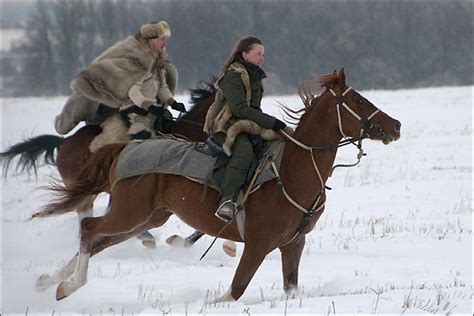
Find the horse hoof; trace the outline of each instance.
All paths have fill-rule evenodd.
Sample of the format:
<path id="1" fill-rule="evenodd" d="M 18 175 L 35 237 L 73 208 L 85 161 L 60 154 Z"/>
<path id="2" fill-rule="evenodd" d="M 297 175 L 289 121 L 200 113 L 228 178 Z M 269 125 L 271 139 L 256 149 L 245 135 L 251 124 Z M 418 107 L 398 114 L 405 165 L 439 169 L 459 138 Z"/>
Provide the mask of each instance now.
<path id="1" fill-rule="evenodd" d="M 65 287 L 63 281 L 58 287 L 56 291 L 56 300 L 59 301 L 63 299 L 69 295 L 70 294 L 66 294 L 66 292 Z"/>
<path id="2" fill-rule="evenodd" d="M 221 297 L 215 300 L 213 303 L 227 302 L 231 302 L 235 301 L 231 294 L 231 288 L 229 288 L 225 294 Z"/>
<path id="3" fill-rule="evenodd" d="M 150 232 L 146 231 L 137 236 L 138 239 L 142 241 L 142 245 L 146 247 L 147 248 L 152 249 L 156 248 L 156 242 L 154 237 Z"/>
<path id="4" fill-rule="evenodd" d="M 149 249 L 153 249 L 156 248 L 156 242 L 153 238 L 152 240 L 142 240 L 142 245 Z"/>
<path id="5" fill-rule="evenodd" d="M 225 242 L 224 240 L 223 246 L 222 246 L 225 253 L 231 257 L 235 257 L 236 255 L 236 246 L 235 242 L 227 240 Z"/>
<path id="6" fill-rule="evenodd" d="M 67 280 L 62 282 L 61 282 L 57 288 L 56 293 L 56 300 L 58 301 L 64 299 L 64 298 L 69 296 L 87 283 L 87 278 L 85 278 L 77 279 L 71 278 Z"/>
<path id="7" fill-rule="evenodd" d="M 185 239 L 180 236 L 176 235 L 172 235 L 166 239 L 166 243 L 171 246 L 174 247 L 178 247 L 183 248 L 186 246 L 185 243 Z"/>
<path id="8" fill-rule="evenodd" d="M 285 293 L 287 297 L 287 298 L 291 299 L 295 299 L 296 297 L 299 293 L 299 289 L 297 285 L 290 285 L 285 288 Z"/>
<path id="9" fill-rule="evenodd" d="M 35 286 L 37 292 L 41 292 L 46 290 L 52 286 L 53 284 L 54 286 L 54 282 L 50 276 L 46 274 L 42 274 L 37 280 Z"/>

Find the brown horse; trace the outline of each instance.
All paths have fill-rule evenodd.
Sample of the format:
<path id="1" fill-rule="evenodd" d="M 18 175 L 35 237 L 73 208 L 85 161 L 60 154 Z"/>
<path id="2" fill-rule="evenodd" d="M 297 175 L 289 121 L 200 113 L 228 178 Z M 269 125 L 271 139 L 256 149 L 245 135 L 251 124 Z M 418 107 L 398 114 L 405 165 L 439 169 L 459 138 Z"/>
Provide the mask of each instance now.
<path id="1" fill-rule="evenodd" d="M 100 127 L 92 125 L 86 125 L 72 135 L 65 138 L 54 135 L 42 135 L 17 143 L 0 154 L 0 158 L 3 163 L 4 176 L 6 176 L 11 162 L 15 157 L 19 157 L 16 167 L 16 171 L 36 171 L 39 165 L 43 164 L 56 165 L 62 180 L 66 186 L 73 181 L 81 168 L 89 159 L 91 155 L 89 148 L 91 142 L 101 131 Z M 191 102 L 193 106 L 190 111 L 176 120 L 169 131 L 175 134 L 183 136 L 194 141 L 204 141 L 207 136 L 202 129 L 205 116 L 209 107 L 214 100 L 215 88 L 211 82 L 203 82 L 196 88 L 191 90 Z M 92 217 L 93 203 L 98 194 L 88 195 L 76 209 L 80 223 L 84 217 Z M 147 231 L 138 236 L 146 247 L 155 247 L 154 237 Z M 198 231 L 187 239 L 187 245 L 190 245 L 202 236 Z M 59 211 L 49 213 L 39 213 L 32 216 L 41 217 L 61 214 Z M 44 161 L 40 160 L 42 154 Z M 57 149 L 57 157 L 54 156 Z"/>
<path id="2" fill-rule="evenodd" d="M 278 247 L 281 251 L 284 289 L 288 291 L 297 288 L 299 263 L 305 242 L 305 235 L 312 230 L 324 210 L 325 200 L 325 183 L 330 174 L 337 150 L 343 137 L 354 141 L 368 138 L 382 141 L 385 145 L 400 138 L 401 123 L 380 110 L 357 92 L 347 85 L 343 68 L 340 72 L 322 76 L 318 82 L 327 89 L 317 98 L 300 89 L 300 94 L 305 105 L 293 136 L 289 137 L 283 152 L 278 181 L 269 181 L 249 197 L 244 205 L 246 213 L 244 235 L 245 241 L 241 239 L 236 223 L 232 222 L 221 234 L 222 238 L 246 243 L 230 288 L 220 300 L 236 300 L 241 297 L 253 276 L 267 254 Z M 89 258 L 104 249 L 127 239 L 145 230 L 163 225 L 173 213 L 189 225 L 209 235 L 217 235 L 225 225 L 214 216 L 217 192 L 212 191 L 203 198 L 201 184 L 181 176 L 166 174 L 153 173 L 121 180 L 113 185 L 111 209 L 105 216 L 84 219 L 81 224 L 79 253 L 58 273 L 63 279 L 56 291 L 56 300 L 64 299 L 85 284 Z M 61 201 L 48 205 L 52 208 L 79 202 L 84 192 L 95 192 L 105 183 L 114 181 L 114 163 L 126 144 L 116 144 L 104 147 L 95 153 L 81 172 L 77 182 L 66 188 L 56 188 L 61 194 Z M 43 276 L 37 281 L 42 284 Z M 279 198 L 279 191 L 283 193 Z"/>

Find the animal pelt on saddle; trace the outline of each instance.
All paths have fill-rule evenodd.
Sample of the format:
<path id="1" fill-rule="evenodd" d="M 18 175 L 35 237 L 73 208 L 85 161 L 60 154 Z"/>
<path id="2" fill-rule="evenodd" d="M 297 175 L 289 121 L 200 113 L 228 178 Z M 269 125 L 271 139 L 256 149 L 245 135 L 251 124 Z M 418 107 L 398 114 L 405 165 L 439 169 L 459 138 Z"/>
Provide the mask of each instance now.
<path id="1" fill-rule="evenodd" d="M 141 79 L 149 72 L 155 64 L 156 60 L 146 40 L 139 36 L 129 36 L 124 39 L 119 41 L 95 58 L 88 68 L 81 72 L 71 83 L 72 90 L 90 99 L 114 108 L 129 105 L 133 102 L 128 97 L 129 88 L 135 83 Z M 158 63 L 162 63 L 164 68 L 166 63 L 170 63 L 163 57 Z"/>
<path id="2" fill-rule="evenodd" d="M 89 145 L 89 149 L 91 153 L 93 153 L 103 146 L 108 144 L 119 143 L 125 143 L 129 142 L 130 138 L 127 132 L 127 128 L 122 120 L 118 114 L 115 114 L 105 120 L 101 126 L 103 131 L 93 139 Z"/>
<path id="3" fill-rule="evenodd" d="M 210 134 L 223 131 L 226 132 L 226 138 L 222 148 L 228 156 L 231 156 L 231 149 L 237 136 L 243 132 L 254 135 L 258 135 L 267 141 L 281 139 L 281 135 L 271 129 L 267 129 L 262 127 L 252 120 L 242 119 L 237 119 L 233 116 L 229 105 L 226 101 L 219 83 L 225 74 L 223 74 L 215 81 L 216 94 L 214 102 L 211 105 L 207 113 L 205 120 L 205 124 L 203 129 L 205 133 Z M 228 71 L 234 71 L 240 73 L 242 82 L 245 88 L 247 105 L 250 106 L 251 93 L 250 80 L 248 72 L 243 65 L 238 62 L 234 62 L 229 67 Z M 285 127 L 285 131 L 292 136 L 293 133 L 293 129 L 289 127 Z"/>

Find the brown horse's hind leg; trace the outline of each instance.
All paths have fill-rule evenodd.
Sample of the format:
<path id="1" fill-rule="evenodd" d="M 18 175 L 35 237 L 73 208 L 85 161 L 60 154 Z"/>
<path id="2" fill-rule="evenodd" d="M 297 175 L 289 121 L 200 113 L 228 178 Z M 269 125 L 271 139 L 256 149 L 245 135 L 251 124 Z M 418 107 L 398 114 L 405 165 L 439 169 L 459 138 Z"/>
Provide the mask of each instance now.
<path id="1" fill-rule="evenodd" d="M 298 275 L 299 265 L 302 253 L 305 243 L 305 236 L 303 235 L 297 239 L 290 244 L 280 248 L 282 263 L 283 278 L 284 288 L 285 292 L 290 295 L 293 291 L 297 289 L 298 283 Z"/>
<path id="2" fill-rule="evenodd" d="M 156 246 L 156 242 L 154 237 L 150 232 L 146 231 L 145 231 L 140 234 L 137 235 L 137 237 L 140 241 L 141 240 L 143 246 L 147 247 L 145 248 L 154 249 Z M 110 194 L 109 196 L 109 202 L 107 206 L 107 211 L 111 210 L 110 209 L 111 201 Z M 91 208 L 89 216 L 83 216 L 86 217 L 92 217 L 92 208 Z M 82 219 L 82 217 L 79 221 L 79 224 Z"/>
<path id="3" fill-rule="evenodd" d="M 127 235 L 146 223 L 153 217 L 153 199 L 157 184 L 155 176 L 147 176 L 130 178 L 117 183 L 112 194 L 112 201 L 110 211 L 103 216 L 94 218 L 86 218 L 81 221 L 81 237 L 79 254 L 73 274 L 66 280 L 60 283 L 56 292 L 56 299 L 60 300 L 68 296 L 86 283 L 87 279 L 87 270 L 92 248 L 95 241 L 99 238 L 106 236 L 112 236 L 124 234 Z"/>
<path id="4" fill-rule="evenodd" d="M 168 220 L 172 213 L 164 209 L 161 209 L 154 212 L 152 218 L 143 225 L 139 227 L 130 233 L 112 236 L 103 237 L 96 241 L 93 246 L 91 252 L 91 256 L 92 256 L 113 245 L 120 243 L 149 229 L 154 228 L 161 226 Z"/>
<path id="5" fill-rule="evenodd" d="M 36 282 L 36 291 L 40 292 L 45 290 L 56 284 L 65 280 L 73 274 L 76 265 L 77 259 L 77 253 L 68 263 L 58 270 L 52 275 L 44 274 L 40 276 Z"/>
<path id="6" fill-rule="evenodd" d="M 39 277 L 36 283 L 36 291 L 43 291 L 47 289 L 53 285 L 65 280 L 73 274 L 76 265 L 77 259 L 77 253 L 67 264 L 58 270 L 52 275 L 44 274 Z M 77 209 L 78 220 L 80 225 L 84 218 L 91 217 L 93 216 L 93 203 L 97 195 L 91 195 L 83 201 L 81 205 Z"/>
<path id="7" fill-rule="evenodd" d="M 113 236 L 107 236 L 98 238 L 94 243 L 91 250 L 91 257 L 109 247 L 122 242 L 146 230 L 163 225 L 169 218 L 173 214 L 165 210 L 154 212 L 153 218 L 146 223 L 146 224 L 139 227 L 130 233 Z M 55 284 L 62 282 L 71 276 L 74 272 L 78 256 L 77 253 L 67 264 L 58 270 L 52 275 L 43 274 L 38 279 L 36 283 L 36 289 L 38 292 L 43 291 Z"/>

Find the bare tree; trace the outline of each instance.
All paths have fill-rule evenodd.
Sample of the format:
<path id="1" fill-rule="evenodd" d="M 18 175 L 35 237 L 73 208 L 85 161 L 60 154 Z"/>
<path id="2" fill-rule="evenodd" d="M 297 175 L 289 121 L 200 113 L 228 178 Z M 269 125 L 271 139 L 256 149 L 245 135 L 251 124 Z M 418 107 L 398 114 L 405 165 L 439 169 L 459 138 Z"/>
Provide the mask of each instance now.
<path id="1" fill-rule="evenodd" d="M 472 50 L 473 22 L 472 18 L 474 4 L 468 1 L 456 0 L 446 2 L 378 1 L 274 1 L 258 0 L 246 2 L 224 1 L 218 5 L 213 1 L 178 1 L 162 0 L 153 2 L 136 0 L 77 0 L 73 1 L 38 2 L 27 28 L 27 41 L 18 50 L 19 54 L 26 57 L 20 59 L 18 80 L 12 80 L 20 94 L 28 95 L 49 94 L 69 94 L 69 81 L 106 48 L 119 39 L 137 32 L 142 24 L 163 19 L 170 23 L 173 34 L 168 46 L 169 56 L 179 71 L 179 89 L 183 91 L 218 73 L 234 42 L 241 36 L 252 34 L 262 39 L 266 48 L 266 63 L 264 68 L 269 76 L 265 85 L 267 94 L 295 93 L 298 85 L 304 79 L 345 66 L 360 88 L 393 88 L 473 83 L 473 61 Z"/>

